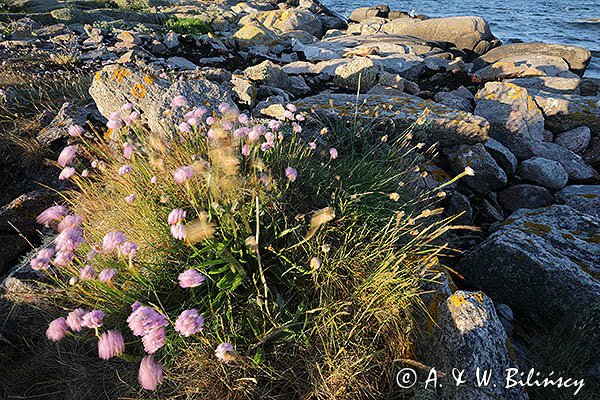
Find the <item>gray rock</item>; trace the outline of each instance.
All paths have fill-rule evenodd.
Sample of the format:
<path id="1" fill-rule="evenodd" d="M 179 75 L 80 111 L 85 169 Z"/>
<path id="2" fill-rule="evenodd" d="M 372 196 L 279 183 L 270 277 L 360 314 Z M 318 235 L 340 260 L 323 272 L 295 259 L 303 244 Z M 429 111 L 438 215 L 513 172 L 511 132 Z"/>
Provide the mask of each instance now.
<path id="1" fill-rule="evenodd" d="M 530 91 L 537 105 L 542 111 L 544 115 L 547 128 L 555 132 L 562 132 L 577 128 L 583 125 L 588 127 L 591 131 L 593 135 L 600 135 L 600 105 L 597 98 L 589 98 L 576 95 L 558 94 L 539 91 Z"/>
<path id="2" fill-rule="evenodd" d="M 489 25 L 483 18 L 470 16 L 462 17 L 435 18 L 424 20 L 409 18 L 403 18 L 392 20 L 383 27 L 384 31 L 389 34 L 395 34 L 411 36 L 427 40 L 453 43 L 458 49 L 472 51 L 481 55 L 491 48 L 491 44 L 495 39 L 491 32 Z"/>
<path id="3" fill-rule="evenodd" d="M 556 161 L 562 165 L 568 175 L 569 179 L 576 180 L 587 180 L 598 176 L 598 174 L 593 168 L 586 164 L 582 157 L 567 149 L 557 144 L 548 142 L 541 142 L 532 147 L 532 151 L 535 156 Z"/>
<path id="4" fill-rule="evenodd" d="M 503 318 L 511 323 L 514 319 L 514 314 L 512 310 L 509 305 L 502 303 L 498 303 L 500 304 L 496 304 L 496 309 L 499 316 L 499 317 Z"/>
<path id="5" fill-rule="evenodd" d="M 582 126 L 577 128 L 561 133 L 557 135 L 554 141 L 555 143 L 564 147 L 568 149 L 577 154 L 581 154 L 585 151 L 589 144 L 591 139 L 591 132 L 589 128 L 585 126 Z"/>
<path id="6" fill-rule="evenodd" d="M 474 176 L 467 176 L 462 179 L 467 185 L 477 192 L 485 194 L 491 192 L 497 191 L 506 185 L 507 181 L 507 177 L 504 171 L 486 150 L 483 144 L 479 143 L 474 145 L 462 145 L 446 148 L 443 151 L 447 159 L 453 173 L 458 174 L 464 171 L 466 167 L 471 167 L 474 171 Z"/>
<path id="7" fill-rule="evenodd" d="M 85 127 L 89 113 L 86 109 L 72 103 L 64 103 L 55 118 L 51 121 L 49 125 L 44 128 L 37 137 L 37 139 L 43 146 L 50 146 L 55 142 L 59 140 L 68 138 L 69 136 L 67 129 L 71 125 L 77 125 Z"/>
<path id="8" fill-rule="evenodd" d="M 322 21 L 314 14 L 306 10 L 290 8 L 291 9 L 282 9 L 269 11 L 265 11 L 251 14 L 240 19 L 239 25 L 245 26 L 252 22 L 258 22 L 268 29 L 279 34 L 299 30 L 307 31 L 314 36 L 321 37 L 324 32 Z"/>
<path id="9" fill-rule="evenodd" d="M 323 93 L 318 95 L 296 101 L 296 105 L 306 110 L 310 110 L 323 116 L 339 120 L 354 120 L 356 105 L 367 110 L 373 110 L 369 114 L 359 113 L 358 118 L 365 121 L 372 122 L 374 117 L 386 123 L 391 123 L 396 131 L 400 132 L 416 122 L 424 123 L 425 142 L 438 143 L 441 147 L 445 147 L 462 144 L 473 144 L 486 141 L 488 137 L 489 124 L 485 119 L 460 111 L 454 110 L 434 102 L 424 100 L 415 96 L 407 95 L 394 97 L 373 95 L 362 95 L 358 96 L 350 94 Z M 429 110 L 427 116 L 422 115 L 425 109 Z"/>
<path id="10" fill-rule="evenodd" d="M 597 218 L 600 218 L 600 185 L 571 185 L 573 186 L 568 186 L 555 194 L 555 197 L 558 202 L 565 204 L 583 213 L 587 213 Z"/>
<path id="11" fill-rule="evenodd" d="M 373 17 L 378 17 L 387 18 L 390 11 L 389 7 L 386 5 L 377 5 L 379 6 L 365 7 L 358 8 L 352 11 L 349 17 L 348 16 L 349 21 L 356 22 L 360 22 L 366 19 Z"/>
<path id="12" fill-rule="evenodd" d="M 527 184 L 519 184 L 509 187 L 498 194 L 498 201 L 503 210 L 510 212 L 520 209 L 535 209 L 548 206 L 548 205 L 552 204 L 553 198 L 550 192 L 545 188 L 538 186 Z"/>
<path id="13" fill-rule="evenodd" d="M 472 77 L 477 81 L 485 82 L 501 80 L 520 77 L 531 77 L 544 76 L 570 78 L 577 78 L 577 75 L 570 71 L 567 63 L 560 57 L 536 54 L 524 55 L 512 56 L 498 60 L 494 63 L 475 72 Z"/>
<path id="14" fill-rule="evenodd" d="M 527 159 L 533 155 L 531 148 L 533 144 L 543 140 L 544 120 L 541 112 L 536 106 L 526 90 L 513 84 L 500 82 L 489 82 L 476 94 L 476 105 L 474 114 L 486 118 L 490 124 L 490 136 L 506 146 L 519 159 Z"/>
<path id="15" fill-rule="evenodd" d="M 180 45 L 179 38 L 179 34 L 176 33 L 171 31 L 167 33 L 164 37 L 162 42 L 168 49 L 172 49 Z"/>
<path id="16" fill-rule="evenodd" d="M 533 157 L 533 158 L 523 161 L 518 174 L 520 178 L 534 183 L 550 189 L 560 189 L 566 186 L 569 177 L 567 173 L 561 165 L 561 164 L 555 161 L 546 159 L 539 157 Z"/>
<path id="17" fill-rule="evenodd" d="M 263 45 L 268 46 L 272 46 L 279 43 L 281 40 L 274 32 L 267 28 L 261 22 L 249 22 L 236 31 L 232 36 L 242 48 L 247 49 L 257 46 Z"/>
<path id="18" fill-rule="evenodd" d="M 376 84 L 379 70 L 371 59 L 364 57 L 357 57 L 348 63 L 339 66 L 335 69 L 334 78 L 334 83 L 339 86 L 345 89 L 348 89 L 354 92 L 359 91 L 364 94 Z"/>
<path id="19" fill-rule="evenodd" d="M 561 205 L 554 205 L 541 210 L 521 210 L 514 212 L 506 222 L 477 248 L 465 256 L 460 262 L 458 268 L 469 282 L 483 289 L 497 300 L 510 305 L 537 323 L 548 328 L 553 327 L 558 319 L 575 311 L 581 312 L 590 306 L 598 303 L 600 299 L 600 283 L 597 279 L 600 269 L 600 221 L 588 214 L 581 213 L 570 207 Z"/>
<path id="20" fill-rule="evenodd" d="M 469 100 L 455 93 L 451 92 L 440 92 L 434 95 L 434 100 L 449 107 L 471 113 L 473 112 L 473 106 Z"/>
<path id="21" fill-rule="evenodd" d="M 248 105 L 253 108 L 256 98 L 256 90 L 254 86 L 250 80 L 242 77 L 242 76 L 233 75 L 231 81 L 233 88 L 234 93 L 236 94 L 240 102 L 240 103 Z"/>
<path id="22" fill-rule="evenodd" d="M 182 70 L 194 70 L 198 68 L 198 66 L 192 62 L 182 57 L 174 56 L 173 57 L 169 57 L 166 61 L 168 65 L 172 68 Z"/>
<path id="23" fill-rule="evenodd" d="M 244 72 L 245 77 L 254 82 L 264 85 L 266 85 L 283 89 L 289 89 L 290 85 L 290 81 L 288 75 L 277 65 L 270 61 L 267 60 L 257 65 L 246 68 Z"/>
<path id="24" fill-rule="evenodd" d="M 568 65 L 570 70 L 581 76 L 582 76 L 591 59 L 591 52 L 583 47 L 541 43 L 515 43 L 494 48 L 474 61 L 474 66 L 475 70 L 480 69 L 501 59 L 512 56 L 526 56 L 535 54 L 539 54 L 559 57 L 563 58 Z"/>
<path id="25" fill-rule="evenodd" d="M 580 94 L 580 87 L 581 79 L 578 77 L 569 78 L 565 77 L 536 76 L 534 77 L 520 78 L 505 80 L 508 82 L 527 89 L 539 90 L 551 93 L 566 94 Z"/>
<path id="26" fill-rule="evenodd" d="M 513 176 L 517 170 L 518 162 L 516 158 L 512 152 L 506 147 L 499 142 L 494 139 L 490 138 L 484 143 L 484 145 L 487 151 L 494 159 L 498 164 L 509 176 Z"/>
<path id="27" fill-rule="evenodd" d="M 465 195 L 457 191 L 453 191 L 450 195 L 448 199 L 448 203 L 445 209 L 446 215 L 450 217 L 460 215 L 459 217 L 453 220 L 453 223 L 459 225 L 468 225 L 472 224 L 473 220 L 473 210 L 469 200 Z"/>

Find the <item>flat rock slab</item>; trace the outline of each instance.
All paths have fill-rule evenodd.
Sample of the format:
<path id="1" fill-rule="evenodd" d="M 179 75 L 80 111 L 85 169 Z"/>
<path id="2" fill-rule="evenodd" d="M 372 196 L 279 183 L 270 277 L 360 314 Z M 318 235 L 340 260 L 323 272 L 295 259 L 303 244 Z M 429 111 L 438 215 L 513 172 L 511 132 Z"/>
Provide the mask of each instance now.
<path id="1" fill-rule="evenodd" d="M 324 93 L 311 97 L 299 100 L 295 103 L 300 109 L 309 110 L 330 117 L 353 121 L 358 103 L 358 117 L 371 123 L 374 119 L 392 123 L 397 130 L 404 130 L 419 120 L 424 120 L 428 143 L 439 143 L 441 147 L 484 142 L 488 139 L 489 124 L 485 119 L 462 111 L 452 109 L 437 103 L 414 96 L 406 95 L 396 97 L 380 95 L 360 95 L 357 102 L 357 95 L 341 94 Z M 424 118 L 425 114 L 429 114 Z"/>
<path id="2" fill-rule="evenodd" d="M 568 64 L 570 70 L 582 77 L 591 59 L 591 52 L 583 47 L 541 43 L 516 43 L 497 47 L 489 51 L 485 54 L 474 60 L 474 66 L 475 70 L 481 69 L 502 59 L 513 56 L 525 56 L 537 54 L 560 57 Z"/>
<path id="3" fill-rule="evenodd" d="M 575 311 L 581 312 L 600 301 L 600 220 L 565 205 L 555 205 L 542 209 L 516 211 L 503 223 L 501 227 L 473 251 L 467 254 L 459 264 L 459 270 L 470 283 L 483 290 L 496 300 L 511 305 L 542 326 L 552 327 L 558 318 Z"/>
<path id="4" fill-rule="evenodd" d="M 600 185 L 572 185 L 564 188 L 555 194 L 557 201 L 567 205 L 581 212 L 589 214 L 598 218 L 600 218 Z"/>

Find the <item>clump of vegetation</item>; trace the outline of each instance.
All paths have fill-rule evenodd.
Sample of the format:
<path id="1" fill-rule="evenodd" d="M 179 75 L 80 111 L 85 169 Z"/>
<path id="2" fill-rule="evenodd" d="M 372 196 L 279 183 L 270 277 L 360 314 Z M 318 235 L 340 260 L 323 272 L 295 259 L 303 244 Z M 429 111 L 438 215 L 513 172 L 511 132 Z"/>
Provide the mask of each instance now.
<path id="1" fill-rule="evenodd" d="M 150 0 L 112 0 L 116 5 L 118 7 L 122 9 L 140 12 L 145 12 L 150 10 L 151 6 Z"/>
<path id="2" fill-rule="evenodd" d="M 70 207 L 54 206 L 40 215 L 38 221 L 59 231 L 53 245 L 41 250 L 30 264 L 52 279 L 54 305 L 64 312 L 48 326 L 47 337 L 53 341 L 83 341 L 96 346 L 100 359 L 120 359 L 139 365 L 138 385 L 161 398 L 203 397 L 211 399 L 263 398 L 283 397 L 332 399 L 397 398 L 393 366 L 411 354 L 410 333 L 414 314 L 421 309 L 418 299 L 420 272 L 436 263 L 444 247 L 437 242 L 449 226 L 435 217 L 442 211 L 431 207 L 440 194 L 418 189 L 417 150 L 403 136 L 389 142 L 364 132 L 302 132 L 303 116 L 289 104 L 283 121 L 254 122 L 226 103 L 219 106 L 219 113 L 212 114 L 204 107 L 186 110 L 184 120 L 166 127 L 165 133 L 150 133 L 138 123 L 140 115 L 129 103 L 109 118 L 108 131 L 92 144 L 85 138 L 82 127 L 68 127 L 74 142 L 59 154 L 60 179 L 71 180 L 78 189 L 64 196 Z M 183 95 L 172 99 L 173 115 L 188 107 Z"/>
<path id="3" fill-rule="evenodd" d="M 196 34 L 196 35 L 208 33 L 212 31 L 210 24 L 204 21 L 199 19 L 189 18 L 171 18 L 164 22 L 164 28 L 180 34 Z"/>

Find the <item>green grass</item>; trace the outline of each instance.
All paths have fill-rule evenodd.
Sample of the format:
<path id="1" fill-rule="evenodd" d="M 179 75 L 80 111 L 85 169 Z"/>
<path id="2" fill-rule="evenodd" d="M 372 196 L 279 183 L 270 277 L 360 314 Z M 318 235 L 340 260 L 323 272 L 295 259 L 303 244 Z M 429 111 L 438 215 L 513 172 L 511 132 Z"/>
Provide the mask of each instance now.
<path id="1" fill-rule="evenodd" d="M 172 18 L 164 22 L 164 28 L 180 34 L 196 34 L 196 35 L 208 33 L 212 31 L 210 24 L 204 21 L 198 19 L 188 18 L 178 19 L 180 18 Z"/>

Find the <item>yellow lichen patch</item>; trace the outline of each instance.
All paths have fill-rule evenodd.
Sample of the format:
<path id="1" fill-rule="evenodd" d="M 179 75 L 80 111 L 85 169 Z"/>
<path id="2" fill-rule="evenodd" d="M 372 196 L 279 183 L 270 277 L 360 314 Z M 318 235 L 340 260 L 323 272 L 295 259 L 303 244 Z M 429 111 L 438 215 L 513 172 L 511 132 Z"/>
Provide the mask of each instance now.
<path id="1" fill-rule="evenodd" d="M 477 293 L 473 293 L 473 297 L 480 303 L 483 303 L 483 293 L 481 292 L 475 292 Z"/>
<path id="2" fill-rule="evenodd" d="M 563 232 L 562 235 L 563 238 L 567 240 L 575 240 L 576 238 L 572 234 Z"/>
<path id="3" fill-rule="evenodd" d="M 456 293 L 453 293 L 448 299 L 452 304 L 453 306 L 457 308 L 461 306 L 466 303 L 466 299 L 460 295 Z"/>
<path id="4" fill-rule="evenodd" d="M 132 89 L 132 94 L 137 98 L 141 98 L 145 96 L 146 94 L 146 89 L 144 85 L 142 84 L 136 84 Z"/>
<path id="5" fill-rule="evenodd" d="M 543 235 L 548 233 L 552 231 L 551 227 L 547 225 L 536 223 L 527 221 L 522 225 L 524 225 L 523 232 L 538 235 Z"/>
<path id="6" fill-rule="evenodd" d="M 143 79 L 144 83 L 148 85 L 150 85 L 154 84 L 155 80 L 155 77 L 151 75 L 147 74 L 146 74 Z"/>
<path id="7" fill-rule="evenodd" d="M 100 71 L 97 71 L 94 75 L 94 79 L 95 81 L 99 81 L 101 79 L 101 75 L 102 75 Z"/>
<path id="8" fill-rule="evenodd" d="M 127 76 L 131 74 L 131 73 L 128 69 L 124 68 L 121 68 L 117 66 L 114 71 L 113 76 L 116 81 L 120 83 L 121 83 L 123 79 Z"/>

